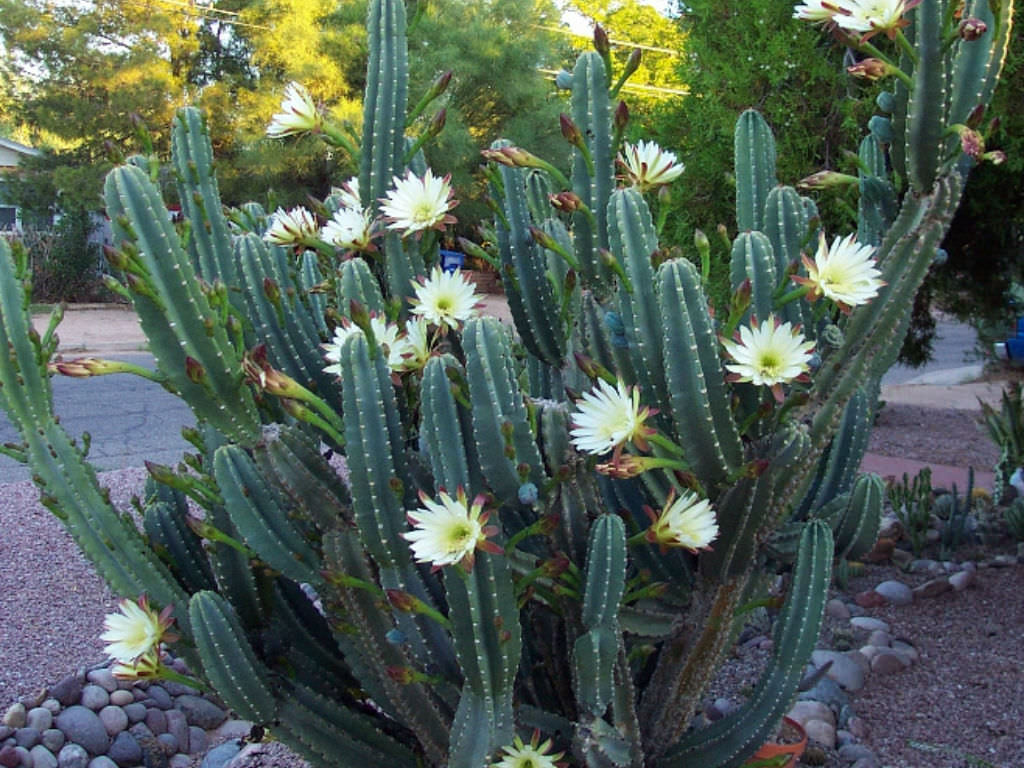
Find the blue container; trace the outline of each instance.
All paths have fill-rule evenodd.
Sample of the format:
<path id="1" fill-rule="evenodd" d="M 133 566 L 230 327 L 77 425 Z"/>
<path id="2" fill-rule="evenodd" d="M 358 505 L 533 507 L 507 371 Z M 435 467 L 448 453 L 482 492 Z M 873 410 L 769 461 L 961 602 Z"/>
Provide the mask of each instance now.
<path id="1" fill-rule="evenodd" d="M 447 272 L 452 272 L 463 267 L 464 263 L 465 255 L 461 252 L 450 250 L 441 249 L 440 252 L 442 269 Z"/>

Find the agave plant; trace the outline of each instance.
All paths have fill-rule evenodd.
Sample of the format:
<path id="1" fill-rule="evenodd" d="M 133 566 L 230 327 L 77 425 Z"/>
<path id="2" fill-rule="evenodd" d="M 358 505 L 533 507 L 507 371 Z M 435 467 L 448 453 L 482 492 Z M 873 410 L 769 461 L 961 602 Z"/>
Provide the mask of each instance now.
<path id="1" fill-rule="evenodd" d="M 325 119 L 297 86 L 270 128 L 279 137 L 310 130 L 359 157 L 360 173 L 315 211 L 265 212 L 256 205 L 222 211 L 204 124 L 197 110 L 182 109 L 173 126 L 172 164 L 187 225 L 174 227 L 144 158 L 110 172 L 105 203 L 119 244 L 108 255 L 147 335 L 162 385 L 189 404 L 199 425 L 185 434 L 195 448 L 176 468 L 151 465 L 140 528 L 112 508 L 81 448 L 57 423 L 50 396 L 50 372 L 97 376 L 120 368 L 104 361 L 53 362 L 57 317 L 42 337 L 30 330 L 25 258 L 0 241 L 0 394 L 24 442 L 5 450 L 30 464 L 41 493 L 115 592 L 177 616 L 176 653 L 238 713 L 323 766 L 737 766 L 771 734 L 788 707 L 818 635 L 833 558 L 859 554 L 873 543 L 883 496 L 880 478 L 857 475 L 881 374 L 894 361 L 914 297 L 954 212 L 970 165 L 985 155 L 973 125 L 994 87 L 1010 31 L 1011 3 L 926 1 L 877 18 L 852 0 L 818 8 L 813 17 L 876 60 L 893 85 L 859 150 L 859 221 L 855 237 L 823 237 L 813 201 L 776 181 L 772 132 L 754 111 L 741 115 L 735 130 L 738 234 L 731 244 L 732 305 L 710 310 L 701 267 L 663 251 L 646 195 L 678 174 L 675 157 L 649 144 L 623 145 L 627 110 L 615 100 L 629 69 L 615 77 L 605 35 L 558 81 L 572 91 L 563 127 L 572 155 L 564 167 L 501 141 L 488 150 L 496 248 L 515 331 L 475 313 L 472 287 L 438 269 L 438 229 L 450 225 L 454 204 L 446 181 L 428 173 L 420 148 L 442 121 L 406 136 L 444 82 L 407 112 L 405 10 L 401 0 L 371 0 L 368 23 L 370 54 L 361 144 Z M 692 718 L 749 605 L 763 599 L 780 571 L 788 575 L 775 626 L 774 653 L 750 698 L 732 714 L 703 728 Z"/>

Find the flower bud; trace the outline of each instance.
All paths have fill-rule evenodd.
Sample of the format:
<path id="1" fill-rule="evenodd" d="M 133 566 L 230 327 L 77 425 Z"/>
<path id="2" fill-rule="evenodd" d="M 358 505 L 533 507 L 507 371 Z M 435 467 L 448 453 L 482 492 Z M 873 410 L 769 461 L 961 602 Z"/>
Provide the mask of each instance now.
<path id="1" fill-rule="evenodd" d="M 564 113 L 560 113 L 559 118 L 561 132 L 566 141 L 573 146 L 579 148 L 584 144 L 584 138 L 582 132 L 569 116 Z"/>
<path id="2" fill-rule="evenodd" d="M 202 384 L 206 378 L 205 367 L 195 359 L 190 356 L 186 356 L 185 363 L 186 374 L 190 381 L 197 384 Z"/>
<path id="3" fill-rule="evenodd" d="M 994 165 L 1001 165 L 1006 161 L 1007 157 L 1005 153 L 1001 149 L 983 153 L 980 159 L 991 163 Z"/>
<path id="4" fill-rule="evenodd" d="M 866 58 L 854 65 L 847 68 L 847 72 L 852 76 L 862 78 L 871 81 L 875 81 L 888 76 L 893 73 L 893 68 L 885 62 L 876 58 Z"/>
<path id="5" fill-rule="evenodd" d="M 958 33 L 961 38 L 966 41 L 973 41 L 977 40 L 984 35 L 987 30 L 987 24 L 974 16 L 961 20 L 958 29 Z"/>
<path id="6" fill-rule="evenodd" d="M 614 112 L 613 119 L 613 125 L 616 132 L 620 133 L 624 131 L 628 123 L 630 117 L 628 107 L 625 101 L 620 100 Z"/>
<path id="7" fill-rule="evenodd" d="M 560 211 L 571 213 L 580 210 L 584 205 L 582 199 L 572 191 L 565 191 L 559 193 L 550 195 L 549 200 L 554 208 Z"/>
<path id="8" fill-rule="evenodd" d="M 857 177 L 850 175 L 828 170 L 824 170 L 815 173 L 797 182 L 796 188 L 806 190 L 822 190 L 836 187 L 857 185 L 858 181 Z"/>
<path id="9" fill-rule="evenodd" d="M 610 42 L 607 33 L 601 25 L 597 24 L 594 29 L 593 40 L 594 49 L 603 57 L 610 55 Z"/>
<path id="10" fill-rule="evenodd" d="M 637 71 L 641 62 L 642 53 L 640 48 L 634 48 L 629 57 L 625 66 L 622 77 L 625 79 Z"/>

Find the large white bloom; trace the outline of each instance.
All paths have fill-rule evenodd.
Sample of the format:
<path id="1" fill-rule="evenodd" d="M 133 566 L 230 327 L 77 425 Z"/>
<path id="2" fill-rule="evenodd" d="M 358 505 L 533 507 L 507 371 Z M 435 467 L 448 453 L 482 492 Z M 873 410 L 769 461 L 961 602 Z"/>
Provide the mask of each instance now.
<path id="1" fill-rule="evenodd" d="M 903 0 L 837 0 L 836 4 L 842 10 L 834 16 L 835 23 L 844 30 L 869 36 L 878 32 L 894 33 L 896 29 L 908 25 L 902 16 L 919 2 Z"/>
<path id="2" fill-rule="evenodd" d="M 578 450 L 595 455 L 602 455 L 614 449 L 619 449 L 631 440 L 642 449 L 646 449 L 646 438 L 650 430 L 643 424 L 651 412 L 649 408 L 640 406 L 639 391 L 634 387 L 631 392 L 621 380 L 614 387 L 602 378 L 593 390 L 582 394 L 581 400 L 577 402 L 572 421 L 571 440 Z"/>
<path id="3" fill-rule="evenodd" d="M 368 250 L 372 243 L 372 219 L 370 211 L 357 208 L 342 207 L 334 213 L 330 220 L 326 223 L 321 232 L 321 239 L 340 248 L 355 250 Z"/>
<path id="4" fill-rule="evenodd" d="M 549 754 L 553 742 L 549 739 L 539 744 L 539 732 L 535 731 L 530 743 L 525 744 L 519 736 L 514 736 L 512 745 L 502 747 L 504 754 L 499 762 L 492 764 L 492 768 L 557 768 L 557 761 L 563 757 L 564 753 Z"/>
<path id="5" fill-rule="evenodd" d="M 331 196 L 338 197 L 341 207 L 347 208 L 362 209 L 359 181 L 358 177 L 351 177 L 339 187 L 332 187 L 331 192 Z"/>
<path id="6" fill-rule="evenodd" d="M 812 301 L 822 295 L 834 301 L 845 313 L 852 307 L 863 304 L 875 297 L 884 282 L 879 279 L 881 274 L 875 267 L 874 248 L 856 242 L 854 233 L 843 238 L 835 237 L 832 246 L 828 246 L 824 233 L 820 233 L 818 251 L 813 261 L 804 255 L 803 261 L 808 273 L 807 277 L 793 277 L 795 282 L 810 286 L 808 297 Z"/>
<path id="7" fill-rule="evenodd" d="M 802 334 L 787 322 L 781 324 L 774 316 L 770 317 L 755 327 L 740 326 L 738 341 L 722 340 L 726 350 L 736 363 L 724 366 L 733 373 L 732 380 L 770 386 L 777 400 L 782 398 L 781 385 L 803 377 L 807 372 L 813 343 L 805 340 Z"/>
<path id="8" fill-rule="evenodd" d="M 266 130 L 267 137 L 276 138 L 317 130 L 322 126 L 322 117 L 316 107 L 307 89 L 297 82 L 293 82 L 286 86 L 284 98 L 281 104 L 281 111 L 275 114 Z"/>
<path id="9" fill-rule="evenodd" d="M 718 536 L 719 530 L 714 512 L 708 500 L 699 498 L 696 494 L 688 491 L 673 500 L 674 492 L 670 496 L 664 508 L 647 530 L 647 539 L 664 547 L 681 547 L 694 552 L 708 548 L 710 543 Z"/>
<path id="10" fill-rule="evenodd" d="M 493 552 L 502 550 L 487 542 L 487 537 L 498 532 L 493 526 L 485 526 L 490 513 L 483 511 L 484 497 L 479 495 L 469 506 L 465 491 L 460 488 L 454 499 L 444 491 L 439 492 L 439 501 L 434 501 L 421 492 L 420 499 L 424 507 L 406 514 L 414 529 L 401 535 L 410 542 L 416 562 L 429 563 L 438 568 L 459 562 L 468 570 L 472 569 L 476 548 Z"/>
<path id="11" fill-rule="evenodd" d="M 445 225 L 457 221 L 448 212 L 458 204 L 454 199 L 449 176 L 441 178 L 434 176 L 429 168 L 421 179 L 410 170 L 404 178 L 394 177 L 394 187 L 382 202 L 381 210 L 388 222 L 388 228 L 410 234 L 433 228 L 442 229 Z"/>
<path id="12" fill-rule="evenodd" d="M 806 0 L 801 4 L 797 5 L 794 9 L 793 18 L 808 21 L 812 23 L 828 22 L 833 20 L 834 16 L 839 12 L 839 7 L 835 0 Z"/>
<path id="13" fill-rule="evenodd" d="M 318 229 L 313 214 L 305 208 L 297 207 L 289 211 L 279 208 L 275 213 L 263 237 L 264 241 L 277 245 L 287 246 L 301 243 L 305 240 L 311 238 L 315 239 L 318 235 Z"/>
<path id="14" fill-rule="evenodd" d="M 625 169 L 624 177 L 633 185 L 639 188 L 641 192 L 672 182 L 685 170 L 683 164 L 677 161 L 675 154 L 662 148 L 654 142 L 641 141 L 636 144 L 627 144 L 617 162 Z"/>
<path id="15" fill-rule="evenodd" d="M 413 283 L 415 290 L 415 297 L 411 300 L 414 305 L 411 313 L 423 318 L 432 325 L 457 329 L 459 325 L 475 315 L 480 297 L 475 292 L 475 285 L 466 279 L 460 270 L 445 272 L 439 266 L 435 266 L 429 278 Z"/>
<path id="16" fill-rule="evenodd" d="M 105 652 L 113 659 L 124 664 L 132 664 L 141 657 L 154 651 L 165 636 L 173 621 L 170 617 L 170 610 L 166 609 L 159 614 L 150 608 L 146 598 L 142 597 L 136 602 L 126 599 L 121 600 L 118 606 L 120 613 L 107 614 L 104 620 L 105 632 L 100 635 L 100 639 L 108 643 Z"/>
<path id="17" fill-rule="evenodd" d="M 351 336 L 357 333 L 362 333 L 361 329 L 345 317 L 340 324 L 335 328 L 332 340 L 322 345 L 325 359 L 330 363 L 322 370 L 338 376 L 342 375 L 340 363 L 341 349 L 345 341 Z M 370 326 L 378 346 L 382 348 L 388 356 L 389 366 L 395 371 L 395 366 L 391 364 L 393 351 L 401 346 L 398 325 L 388 323 L 382 318 L 374 315 L 370 320 Z"/>
<path id="18" fill-rule="evenodd" d="M 389 352 L 389 366 L 392 370 L 398 372 L 420 370 L 425 366 L 431 355 L 430 343 L 427 321 L 420 316 L 407 321 L 404 334 L 399 336 Z"/>

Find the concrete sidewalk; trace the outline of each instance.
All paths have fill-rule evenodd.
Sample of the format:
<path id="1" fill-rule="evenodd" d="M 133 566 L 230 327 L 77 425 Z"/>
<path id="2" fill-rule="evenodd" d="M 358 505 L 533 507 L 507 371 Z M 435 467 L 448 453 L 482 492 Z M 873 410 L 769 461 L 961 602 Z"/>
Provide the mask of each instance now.
<path id="1" fill-rule="evenodd" d="M 134 312 L 128 306 L 105 304 L 69 305 L 57 332 L 59 339 L 58 352 L 66 357 L 115 355 L 147 351 L 146 340 Z M 975 411 L 980 410 L 979 400 L 998 406 L 1002 390 L 1002 383 L 977 380 L 981 373 L 980 366 L 962 366 L 923 373 L 899 384 L 883 385 L 881 397 L 887 403 L 912 405 L 928 408 L 947 408 Z M 902 477 L 903 472 L 913 476 L 926 464 L 901 458 L 867 454 L 861 468 L 887 476 Z M 960 489 L 966 488 L 967 468 L 928 464 L 932 468 L 933 484 L 949 488 L 955 482 Z M 483 312 L 497 317 L 507 324 L 512 322 L 504 296 L 486 295 L 483 300 Z M 975 486 L 992 489 L 993 473 L 975 469 Z M 49 321 L 46 315 L 33 316 L 33 323 L 41 333 Z"/>

